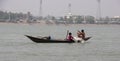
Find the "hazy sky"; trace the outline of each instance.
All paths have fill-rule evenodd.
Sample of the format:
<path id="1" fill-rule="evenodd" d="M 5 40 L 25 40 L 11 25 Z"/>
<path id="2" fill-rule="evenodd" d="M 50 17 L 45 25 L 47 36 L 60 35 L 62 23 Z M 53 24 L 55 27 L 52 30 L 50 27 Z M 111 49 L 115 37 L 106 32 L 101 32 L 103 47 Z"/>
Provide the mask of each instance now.
<path id="1" fill-rule="evenodd" d="M 67 14 L 68 10 L 68 4 L 71 3 L 71 10 L 73 15 L 88 15 L 97 16 L 97 7 L 98 5 L 97 0 L 43 0 L 42 11 L 43 14 L 41 15 L 45 16 L 49 15 L 58 16 L 63 16 Z M 39 15 L 39 7 L 40 3 L 39 5 L 40 0 L 0 0 L 0 10 L 8 11 L 17 12 L 23 12 L 25 13 L 29 11 L 34 15 L 37 15 L 35 16 Z M 101 15 L 104 16 L 109 16 L 111 17 L 116 16 L 120 16 L 120 0 L 101 0 Z"/>

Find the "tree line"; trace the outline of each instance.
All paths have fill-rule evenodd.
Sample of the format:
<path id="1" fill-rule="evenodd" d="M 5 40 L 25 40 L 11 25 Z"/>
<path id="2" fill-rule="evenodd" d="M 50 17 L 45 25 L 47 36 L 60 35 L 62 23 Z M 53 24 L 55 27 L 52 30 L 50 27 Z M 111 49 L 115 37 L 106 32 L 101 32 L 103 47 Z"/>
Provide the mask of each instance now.
<path id="1" fill-rule="evenodd" d="M 26 19 L 27 18 L 27 14 L 21 13 L 23 12 L 17 13 L 10 12 L 4 11 L 0 11 L 0 21 L 3 22 L 8 21 L 6 20 L 12 21 L 20 19 Z"/>

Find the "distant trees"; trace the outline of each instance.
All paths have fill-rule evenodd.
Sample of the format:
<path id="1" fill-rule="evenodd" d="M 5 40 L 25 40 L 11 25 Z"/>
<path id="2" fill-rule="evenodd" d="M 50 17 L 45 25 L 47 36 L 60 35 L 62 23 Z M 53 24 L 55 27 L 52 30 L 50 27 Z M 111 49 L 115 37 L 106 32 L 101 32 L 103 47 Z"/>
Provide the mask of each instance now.
<path id="1" fill-rule="evenodd" d="M 10 21 L 8 22 L 13 22 L 20 19 L 26 19 L 27 18 L 27 14 L 20 13 L 16 13 L 8 12 L 0 11 L 0 21 L 3 22 Z"/>
<path id="2" fill-rule="evenodd" d="M 83 20 L 82 16 L 74 16 L 73 18 L 76 24 L 78 24 L 82 23 L 84 19 Z"/>
<path id="3" fill-rule="evenodd" d="M 107 16 L 102 18 L 100 19 L 102 20 L 98 20 L 94 18 L 96 17 L 88 15 L 87 16 L 81 15 L 75 15 L 63 16 L 57 17 L 49 15 L 41 18 L 41 19 L 39 18 L 41 17 L 34 16 L 29 12 L 25 13 L 19 12 L 21 13 L 16 13 L 4 11 L 0 11 L 0 22 L 12 22 L 14 23 L 18 22 L 16 23 L 20 22 L 35 23 L 39 22 L 40 20 L 46 21 L 49 23 L 50 22 L 58 24 L 96 24 L 94 23 L 99 24 L 120 24 L 120 16 L 116 16 L 111 18 Z"/>
<path id="4" fill-rule="evenodd" d="M 96 19 L 92 16 L 87 16 L 85 17 L 86 23 L 93 24 L 95 23 L 95 20 L 93 19 Z"/>
<path id="5" fill-rule="evenodd" d="M 76 24 L 86 23 L 93 24 L 95 20 L 93 19 L 96 19 L 92 16 L 82 16 L 78 15 L 74 15 L 70 17 L 65 19 L 65 20 L 67 23 Z"/>
<path id="6" fill-rule="evenodd" d="M 0 19 L 8 19 L 9 17 L 7 12 L 0 11 Z"/>

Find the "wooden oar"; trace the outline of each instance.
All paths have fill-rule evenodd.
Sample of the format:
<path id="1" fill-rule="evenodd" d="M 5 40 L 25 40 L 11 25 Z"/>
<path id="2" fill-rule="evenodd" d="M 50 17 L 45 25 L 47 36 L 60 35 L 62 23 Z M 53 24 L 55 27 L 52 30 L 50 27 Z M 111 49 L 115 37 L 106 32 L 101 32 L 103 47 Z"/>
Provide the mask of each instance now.
<path id="1" fill-rule="evenodd" d="M 69 30 L 67 30 L 66 38 L 66 40 L 69 33 Z"/>

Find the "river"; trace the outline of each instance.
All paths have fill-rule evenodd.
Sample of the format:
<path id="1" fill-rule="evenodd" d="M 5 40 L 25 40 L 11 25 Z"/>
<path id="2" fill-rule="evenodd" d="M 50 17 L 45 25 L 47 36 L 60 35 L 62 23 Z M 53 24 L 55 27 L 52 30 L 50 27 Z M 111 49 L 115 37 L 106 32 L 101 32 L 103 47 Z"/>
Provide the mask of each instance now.
<path id="1" fill-rule="evenodd" d="M 48 25 L 30 24 L 13 24 L 7 23 L 9 24 L 0 24 L 0 61 L 120 61 L 120 25 L 101 25 L 89 24 L 83 25 L 85 24 L 77 25 Z M 92 38 L 86 42 L 82 44 L 80 43 L 71 43 L 73 44 L 66 43 L 62 44 L 64 43 L 35 43 L 31 41 L 31 40 L 24 36 L 24 35 L 41 36 L 48 36 L 48 35 L 52 36 L 52 38 L 60 39 L 64 39 L 66 37 L 67 31 L 68 30 L 73 33 L 73 36 L 77 36 L 76 35 L 77 30 L 82 30 L 80 29 L 84 29 L 86 33 L 86 36 L 91 36 Z"/>

